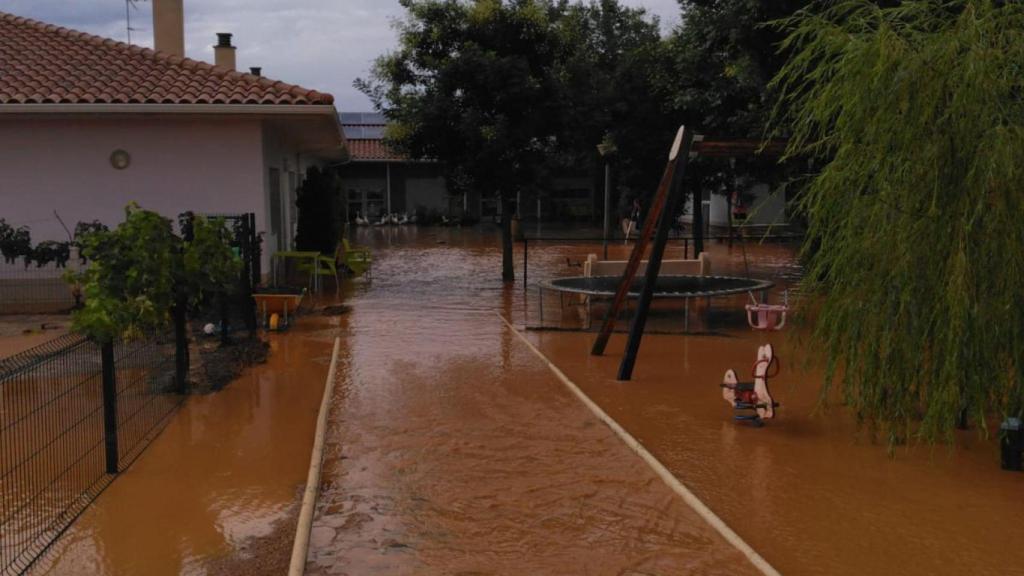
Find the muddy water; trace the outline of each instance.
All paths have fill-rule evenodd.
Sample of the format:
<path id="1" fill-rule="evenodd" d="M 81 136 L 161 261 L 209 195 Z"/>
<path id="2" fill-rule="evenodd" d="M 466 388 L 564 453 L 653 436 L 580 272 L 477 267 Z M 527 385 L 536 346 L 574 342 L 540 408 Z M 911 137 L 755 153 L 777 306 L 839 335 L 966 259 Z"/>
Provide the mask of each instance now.
<path id="1" fill-rule="evenodd" d="M 753 568 L 678 498 L 604 426 L 598 422 L 499 320 L 495 312 L 512 313 L 524 304 L 521 289 L 504 289 L 498 279 L 500 261 L 492 235 L 434 229 L 415 236 L 366 238 L 379 246 L 372 283 L 353 299 L 336 396 L 333 400 L 322 491 L 312 535 L 308 574 L 753 574 Z"/>
<path id="2" fill-rule="evenodd" d="M 821 374 L 813 365 L 821 359 L 785 334 L 754 333 L 744 326 L 744 319 L 725 311 L 742 307 L 742 298 L 713 304 L 709 335 L 650 335 L 644 341 L 632 383 L 614 381 L 626 336 L 614 337 L 605 358 L 588 356 L 592 335 L 566 332 L 530 331 L 530 337 L 562 370 L 643 443 L 721 517 L 784 574 L 1024 574 L 1024 548 L 1013 543 L 1024 537 L 1024 476 L 1000 471 L 995 440 L 981 441 L 975 431 L 959 433 L 956 448 L 901 448 L 890 458 L 884 449 L 858 430 L 849 414 L 840 408 L 815 412 Z M 783 361 L 783 373 L 773 381 L 773 392 L 782 405 L 779 418 L 761 430 L 734 424 L 717 387 L 726 369 L 735 368 L 747 380 L 758 344 L 772 341 Z M 799 271 L 788 248 L 748 247 L 748 264 L 753 274 L 775 279 L 785 286 Z M 711 246 L 716 273 L 744 273 L 742 250 Z"/>
<path id="3" fill-rule="evenodd" d="M 583 409 L 494 316 L 501 311 L 522 327 L 537 325 L 538 295 L 498 283 L 500 256 L 493 232 L 398 228 L 363 230 L 361 241 L 375 248 L 374 280 L 349 286 L 352 312 L 339 318 L 306 317 L 291 334 L 275 339 L 271 364 L 253 369 L 221 394 L 191 400 L 130 471 L 117 480 L 57 546 L 40 571 L 55 574 L 277 574 L 287 562 L 298 490 L 304 479 L 315 416 L 333 336 L 341 334 L 344 345 L 338 392 L 333 399 L 327 462 L 308 566 L 313 574 L 751 574 L 752 568 L 657 480 L 639 460 Z M 624 337 L 617 336 L 606 358 L 589 357 L 591 334 L 529 330 L 529 337 L 757 550 L 785 574 L 1024 574 L 1024 549 L 1020 548 L 1023 476 L 999 472 L 995 446 L 967 433 L 954 450 L 901 450 L 893 458 L 861 436 L 843 410 L 813 415 L 819 375 L 794 370 L 795 360 L 810 356 L 779 335 L 754 334 L 739 325 L 738 300 L 716 302 L 706 325 L 699 305 L 694 312 L 702 335 L 652 335 L 646 339 L 632 384 L 612 380 Z M 756 345 L 766 338 L 778 345 L 785 368 L 772 387 L 782 404 L 780 419 L 759 430 L 734 425 L 717 387 L 725 368 L 748 369 Z M 790 249 L 769 246 L 728 249 L 712 245 L 716 273 L 750 273 L 787 282 L 799 274 Z M 580 273 L 578 262 L 601 247 L 549 242 L 530 246 L 530 280 Z M 548 295 L 546 324 L 567 329 L 580 325 L 580 308 Z M 655 323 L 678 330 L 680 311 L 665 306 Z M 626 249 L 613 246 L 613 257 L 625 257 Z"/>
<path id="4" fill-rule="evenodd" d="M 499 263 L 492 239 L 441 231 L 435 238 L 382 236 L 374 231 L 384 251 L 373 289 L 362 296 L 354 314 L 345 382 L 333 408 L 335 443 L 311 559 L 313 567 L 349 573 L 619 573 L 693 573 L 744 570 L 748 565 L 722 557 L 729 550 L 693 548 L 693 518 L 648 475 L 629 453 L 617 452 L 598 431 L 573 431 L 586 415 L 574 414 L 557 385 L 493 325 L 489 313 L 501 309 L 522 326 L 537 325 L 536 292 L 503 291 L 491 281 Z M 954 449 L 900 448 L 893 458 L 861 433 L 841 408 L 815 412 L 820 373 L 813 367 L 817 357 L 782 334 L 753 333 L 742 324 L 742 297 L 696 306 L 697 335 L 653 335 L 646 339 L 633 383 L 613 381 L 624 337 L 616 337 L 606 358 L 589 357 L 591 334 L 528 330 L 531 339 L 764 556 L 785 574 L 1024 574 L 1024 548 L 1014 545 L 1024 534 L 1018 520 L 1024 515 L 1024 477 L 999 471 L 995 442 L 963 433 Z M 780 419 L 759 430 L 735 425 L 717 386 L 726 368 L 748 371 L 757 345 L 767 340 L 776 344 L 785 366 L 772 388 L 782 403 Z M 784 287 L 800 275 L 792 247 L 711 245 L 716 273 L 769 277 Z M 577 263 L 600 247 L 553 243 L 530 248 L 531 280 L 578 273 Z M 562 328 L 580 326 L 580 309 L 548 295 L 548 322 Z M 679 309 L 661 308 L 660 323 L 678 329 Z M 648 566 L 633 565 L 631 553 L 659 560 Z M 687 563 L 703 553 L 712 560 L 701 564 Z M 647 483 L 632 485 L 631 474 Z"/>
<path id="5" fill-rule="evenodd" d="M 307 318 L 289 334 L 272 337 L 269 363 L 246 370 L 241 378 L 217 394 L 189 398 L 162 433 L 124 475 L 111 484 L 44 559 L 33 573 L 61 575 L 70 574 L 279 574 L 285 572 L 295 527 L 294 514 L 298 491 L 305 480 L 315 420 L 328 367 L 333 337 L 343 319 Z M 259 559 L 257 567 L 245 559 Z"/>

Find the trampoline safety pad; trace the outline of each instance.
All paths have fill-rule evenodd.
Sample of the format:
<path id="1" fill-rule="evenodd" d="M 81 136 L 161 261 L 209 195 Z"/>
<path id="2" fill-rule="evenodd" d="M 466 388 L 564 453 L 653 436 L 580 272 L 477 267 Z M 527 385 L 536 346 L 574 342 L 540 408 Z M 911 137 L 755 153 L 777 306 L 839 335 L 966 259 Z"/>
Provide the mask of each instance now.
<path id="1" fill-rule="evenodd" d="M 654 298 L 687 298 L 724 296 L 771 289 L 775 284 L 769 281 L 749 278 L 718 276 L 678 275 L 662 275 L 657 278 L 653 294 Z M 585 277 L 580 276 L 558 278 L 541 283 L 542 287 L 550 290 L 592 296 L 614 296 L 622 279 L 620 276 L 605 276 Z M 644 281 L 644 277 L 636 277 L 630 287 L 629 294 L 631 298 L 639 297 Z"/>

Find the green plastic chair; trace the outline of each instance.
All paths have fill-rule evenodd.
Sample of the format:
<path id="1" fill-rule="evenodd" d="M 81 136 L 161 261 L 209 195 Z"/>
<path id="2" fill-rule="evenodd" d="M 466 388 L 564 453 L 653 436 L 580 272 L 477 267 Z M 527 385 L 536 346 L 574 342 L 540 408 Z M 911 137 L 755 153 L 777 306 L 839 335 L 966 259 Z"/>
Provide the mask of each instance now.
<path id="1" fill-rule="evenodd" d="M 367 247 L 355 245 L 351 245 L 347 239 L 343 237 L 339 257 L 340 263 L 350 270 L 354 276 L 365 274 L 369 278 L 372 272 L 372 255 L 370 251 Z"/>

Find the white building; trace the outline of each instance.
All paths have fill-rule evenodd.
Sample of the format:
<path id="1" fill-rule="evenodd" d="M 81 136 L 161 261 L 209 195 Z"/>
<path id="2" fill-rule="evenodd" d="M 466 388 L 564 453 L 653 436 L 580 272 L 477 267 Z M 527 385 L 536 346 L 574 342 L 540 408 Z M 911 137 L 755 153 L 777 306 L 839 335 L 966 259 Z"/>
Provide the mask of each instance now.
<path id="1" fill-rule="evenodd" d="M 258 231 L 264 233 L 264 261 L 272 251 L 289 248 L 294 236 L 294 193 L 307 166 L 343 157 L 344 138 L 331 95 L 293 85 L 234 70 L 234 51 L 228 34 L 218 35 L 216 66 L 184 57 L 183 0 L 154 0 L 155 51 L 0 12 L 0 216 L 13 226 L 29 226 L 33 242 L 68 239 L 54 212 L 71 228 L 78 222 L 98 220 L 112 226 L 122 220 L 124 207 L 131 201 L 172 218 L 185 211 L 210 214 L 255 213 Z"/>

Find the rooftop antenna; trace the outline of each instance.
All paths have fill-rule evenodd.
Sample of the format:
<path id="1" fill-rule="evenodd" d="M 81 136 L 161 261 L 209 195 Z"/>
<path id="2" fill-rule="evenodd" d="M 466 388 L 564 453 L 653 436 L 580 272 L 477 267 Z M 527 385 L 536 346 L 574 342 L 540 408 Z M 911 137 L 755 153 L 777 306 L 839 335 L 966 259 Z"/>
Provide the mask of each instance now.
<path id="1" fill-rule="evenodd" d="M 126 24 L 127 40 L 128 44 L 132 44 L 132 31 L 137 31 L 139 30 L 133 27 L 131 19 L 133 10 L 138 10 L 138 3 L 145 0 L 125 0 Z"/>

